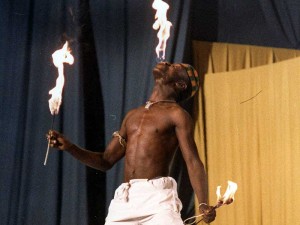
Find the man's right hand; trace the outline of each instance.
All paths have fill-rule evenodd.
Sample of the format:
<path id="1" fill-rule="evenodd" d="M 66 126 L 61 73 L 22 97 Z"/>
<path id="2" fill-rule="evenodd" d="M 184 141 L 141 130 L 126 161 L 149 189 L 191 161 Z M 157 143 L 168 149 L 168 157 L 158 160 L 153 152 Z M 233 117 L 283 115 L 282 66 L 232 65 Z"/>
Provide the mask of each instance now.
<path id="1" fill-rule="evenodd" d="M 49 131 L 46 136 L 49 143 L 50 147 L 59 149 L 60 150 L 66 150 L 70 148 L 73 144 L 61 134 L 58 132 L 54 130 L 49 130 Z"/>

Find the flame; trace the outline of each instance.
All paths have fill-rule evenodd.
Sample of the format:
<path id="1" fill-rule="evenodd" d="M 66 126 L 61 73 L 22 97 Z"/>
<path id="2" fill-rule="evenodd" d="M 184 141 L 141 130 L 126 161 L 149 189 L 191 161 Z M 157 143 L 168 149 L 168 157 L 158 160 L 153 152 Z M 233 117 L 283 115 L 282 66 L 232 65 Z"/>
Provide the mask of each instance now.
<path id="1" fill-rule="evenodd" d="M 167 20 L 167 10 L 169 9 L 169 5 L 161 0 L 154 0 L 152 7 L 157 10 L 155 17 L 156 20 L 153 25 L 153 29 L 156 30 L 160 29 L 159 30 L 157 34 L 157 36 L 159 40 L 159 42 L 156 48 L 157 59 L 160 61 L 164 61 L 165 57 L 165 52 L 167 41 L 170 36 L 170 28 L 173 24 L 171 22 Z"/>
<path id="2" fill-rule="evenodd" d="M 228 181 L 228 184 L 227 189 L 222 197 L 220 193 L 221 186 L 218 186 L 217 189 L 216 193 L 217 195 L 217 199 L 218 205 L 229 204 L 233 202 L 234 200 L 234 195 L 237 189 L 237 184 L 231 181 Z"/>
<path id="3" fill-rule="evenodd" d="M 52 115 L 56 114 L 56 116 L 59 112 L 59 109 L 62 102 L 62 93 L 64 85 L 64 63 L 67 63 L 71 65 L 74 63 L 74 58 L 71 54 L 71 50 L 68 46 L 68 42 L 66 42 L 60 50 L 55 51 L 52 55 L 53 60 L 53 64 L 58 68 L 58 77 L 56 81 L 56 85 L 53 89 L 49 91 L 49 94 L 53 96 L 49 99 L 49 105 L 50 111 Z"/>

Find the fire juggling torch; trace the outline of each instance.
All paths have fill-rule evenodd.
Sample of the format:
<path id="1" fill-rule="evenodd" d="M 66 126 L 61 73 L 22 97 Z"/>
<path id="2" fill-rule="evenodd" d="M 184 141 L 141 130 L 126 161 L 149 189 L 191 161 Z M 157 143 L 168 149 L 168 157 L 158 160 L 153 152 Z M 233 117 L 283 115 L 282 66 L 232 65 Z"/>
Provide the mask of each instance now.
<path id="1" fill-rule="evenodd" d="M 53 96 L 49 99 L 49 108 L 52 115 L 52 120 L 51 129 L 53 129 L 53 126 L 55 117 L 59 112 L 60 106 L 62 102 L 62 93 L 64 85 L 64 63 L 67 63 L 71 65 L 74 63 L 74 58 L 71 54 L 71 51 L 68 45 L 68 42 L 66 42 L 61 49 L 55 51 L 52 55 L 53 60 L 53 64 L 58 68 L 58 77 L 56 80 L 56 85 L 53 89 L 49 91 L 49 94 Z M 48 144 L 46 154 L 44 162 L 44 165 L 46 165 L 48 157 L 50 144 L 50 139 L 49 137 Z"/>
<path id="2" fill-rule="evenodd" d="M 228 205 L 232 203 L 234 200 L 234 195 L 237 189 L 237 184 L 231 181 L 228 181 L 228 185 L 226 190 L 223 196 L 221 196 L 220 192 L 221 186 L 218 186 L 216 191 L 217 199 L 217 203 L 213 208 L 212 210 L 216 209 L 224 205 Z M 197 224 L 203 220 L 203 218 L 198 221 L 195 220 L 199 217 L 203 217 L 204 213 L 199 215 L 188 218 L 184 221 L 184 224 L 187 225 Z M 193 221 L 189 223 L 187 222 L 191 220 L 193 219 Z"/>
<path id="3" fill-rule="evenodd" d="M 171 22 L 167 20 L 167 10 L 169 9 L 169 5 L 165 2 L 161 0 L 154 0 L 152 6 L 156 11 L 157 9 L 155 16 L 156 21 L 154 22 L 153 27 L 154 31 L 159 29 L 157 36 L 159 40 L 159 42 L 156 48 L 157 60 L 157 62 L 161 62 L 165 60 L 165 52 L 167 41 L 170 36 L 170 28 L 173 24 Z"/>

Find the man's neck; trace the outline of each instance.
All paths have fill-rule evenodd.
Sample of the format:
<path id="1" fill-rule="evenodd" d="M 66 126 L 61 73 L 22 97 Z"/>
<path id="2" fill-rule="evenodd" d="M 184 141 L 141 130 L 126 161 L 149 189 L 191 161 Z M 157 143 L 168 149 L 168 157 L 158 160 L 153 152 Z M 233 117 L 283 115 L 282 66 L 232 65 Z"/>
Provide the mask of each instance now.
<path id="1" fill-rule="evenodd" d="M 171 87 L 163 85 L 157 84 L 156 84 L 153 89 L 152 93 L 149 98 L 148 100 L 153 102 L 165 100 L 169 100 L 176 101 L 176 96 L 174 91 Z"/>
<path id="2" fill-rule="evenodd" d="M 148 109 L 148 111 L 150 107 L 155 104 L 163 102 L 164 103 L 176 103 L 176 101 L 174 100 L 162 100 L 154 101 L 148 100 L 150 101 L 147 101 L 145 105 L 145 109 Z"/>

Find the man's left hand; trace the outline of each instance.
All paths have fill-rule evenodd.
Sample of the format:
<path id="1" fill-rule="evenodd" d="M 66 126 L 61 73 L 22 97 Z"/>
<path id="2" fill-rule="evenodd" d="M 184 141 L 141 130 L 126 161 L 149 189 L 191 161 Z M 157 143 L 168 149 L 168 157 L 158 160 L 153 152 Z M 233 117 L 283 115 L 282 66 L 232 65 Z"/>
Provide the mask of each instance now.
<path id="1" fill-rule="evenodd" d="M 216 215 L 216 211 L 214 207 L 212 206 L 210 206 L 206 204 L 203 203 L 199 205 L 199 210 L 204 214 L 203 216 L 203 220 L 205 223 L 209 223 L 215 220 Z"/>

